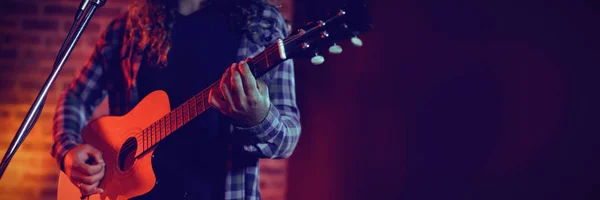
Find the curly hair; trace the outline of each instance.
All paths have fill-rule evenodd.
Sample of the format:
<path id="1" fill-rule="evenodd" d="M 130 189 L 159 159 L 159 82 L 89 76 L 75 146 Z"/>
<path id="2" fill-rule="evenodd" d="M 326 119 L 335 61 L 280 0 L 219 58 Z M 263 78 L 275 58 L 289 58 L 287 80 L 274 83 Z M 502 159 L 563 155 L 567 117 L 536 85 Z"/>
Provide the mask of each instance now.
<path id="1" fill-rule="evenodd" d="M 147 53 L 147 58 L 149 62 L 163 67 L 167 65 L 167 55 L 171 47 L 171 31 L 175 23 L 175 16 L 178 5 L 176 0 L 133 0 L 128 10 L 128 17 L 127 24 L 129 31 L 128 37 L 135 39 L 132 41 L 137 42 L 137 51 Z M 228 23 L 231 28 L 238 31 L 242 31 L 246 28 L 249 18 L 256 15 L 263 10 L 267 3 L 263 0 L 208 0 L 208 4 L 212 6 L 216 6 L 226 14 Z"/>

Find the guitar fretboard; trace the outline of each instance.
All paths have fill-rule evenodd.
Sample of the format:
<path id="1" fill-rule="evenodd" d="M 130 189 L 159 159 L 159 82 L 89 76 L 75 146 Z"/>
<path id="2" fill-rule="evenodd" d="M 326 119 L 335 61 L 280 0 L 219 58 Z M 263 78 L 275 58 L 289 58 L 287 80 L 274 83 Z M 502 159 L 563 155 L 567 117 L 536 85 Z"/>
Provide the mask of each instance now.
<path id="1" fill-rule="evenodd" d="M 142 151 L 139 155 L 140 155 L 152 148 L 162 140 L 186 124 L 205 111 L 212 107 L 209 102 L 209 93 L 212 88 L 219 86 L 219 82 L 215 82 L 193 97 L 189 99 L 142 131 L 142 132 L 136 139 L 139 141 L 137 146 L 141 145 Z M 281 43 L 275 43 L 268 47 L 262 52 L 253 57 L 246 60 L 253 72 L 253 75 L 258 78 L 262 76 L 274 66 L 275 66 L 286 60 L 280 58 L 279 51 L 282 48 Z"/>
<path id="2" fill-rule="evenodd" d="M 191 121 L 193 119 L 211 107 L 210 103 L 208 101 L 209 91 L 214 87 L 218 86 L 218 84 L 212 84 L 201 92 L 197 94 L 171 111 L 171 112 L 159 119 L 142 131 L 142 133 L 138 139 L 142 148 L 144 152 L 153 147 L 159 142 L 175 131 Z"/>

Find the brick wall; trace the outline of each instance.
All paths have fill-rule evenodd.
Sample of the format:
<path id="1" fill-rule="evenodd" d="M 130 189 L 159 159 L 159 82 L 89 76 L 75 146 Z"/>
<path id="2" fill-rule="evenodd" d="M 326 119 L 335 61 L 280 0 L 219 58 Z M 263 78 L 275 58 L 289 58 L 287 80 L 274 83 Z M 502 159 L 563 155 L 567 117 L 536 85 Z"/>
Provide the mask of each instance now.
<path id="1" fill-rule="evenodd" d="M 81 0 L 56 0 L 52 1 L 34 0 L 0 0 L 0 154 L 4 154 L 38 92 L 49 74 L 57 52 L 64 39 L 71 24 L 74 11 Z M 49 93 L 47 101 L 38 122 L 30 134 L 17 152 L 0 182 L 0 199 L 55 199 L 57 180 L 59 171 L 54 160 L 49 153 L 51 145 L 51 122 L 58 95 L 69 84 L 76 73 L 88 58 L 100 33 L 111 19 L 126 9 L 127 0 L 110 0 L 104 7 L 100 8 L 85 31 L 67 63 Z M 265 199 L 283 199 L 285 195 L 287 162 L 278 160 L 262 160 L 261 165 L 261 190 Z M 286 17 L 291 17 L 291 0 L 275 0 L 274 3 L 283 5 L 282 11 Z M 102 115 L 102 110 L 97 114 Z"/>

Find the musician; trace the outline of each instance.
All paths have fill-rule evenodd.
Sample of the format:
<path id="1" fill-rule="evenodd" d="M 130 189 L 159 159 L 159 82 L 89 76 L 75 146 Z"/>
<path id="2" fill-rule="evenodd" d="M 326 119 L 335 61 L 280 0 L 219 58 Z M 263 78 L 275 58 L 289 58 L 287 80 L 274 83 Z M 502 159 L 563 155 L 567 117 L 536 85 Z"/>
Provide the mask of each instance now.
<path id="1" fill-rule="evenodd" d="M 259 182 L 259 158 L 280 159 L 289 157 L 295 149 L 300 133 L 299 112 L 296 104 L 293 62 L 289 59 L 260 78 L 254 77 L 244 59 L 254 56 L 276 40 L 287 37 L 289 29 L 277 8 L 260 0 L 134 0 L 126 13 L 112 21 L 99 40 L 91 57 L 72 83 L 60 97 L 54 120 L 52 155 L 57 161 L 60 168 L 81 191 L 84 196 L 104 192 L 98 186 L 104 175 L 104 164 L 102 154 L 95 148 L 82 142 L 80 131 L 88 123 L 96 108 L 104 99 L 108 98 L 110 115 L 119 116 L 126 114 L 151 91 L 162 90 L 168 94 L 171 110 L 215 82 L 220 86 L 210 92 L 210 104 L 216 109 L 210 109 L 165 139 L 156 147 L 153 168 L 159 181 L 154 190 L 144 197 L 155 199 L 260 199 Z"/>

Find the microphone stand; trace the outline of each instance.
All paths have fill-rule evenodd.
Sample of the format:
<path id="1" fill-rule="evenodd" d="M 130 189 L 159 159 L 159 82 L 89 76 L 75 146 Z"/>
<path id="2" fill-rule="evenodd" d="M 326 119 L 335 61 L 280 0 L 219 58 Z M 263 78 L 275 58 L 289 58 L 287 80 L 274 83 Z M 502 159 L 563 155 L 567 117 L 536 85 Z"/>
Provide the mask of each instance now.
<path id="1" fill-rule="evenodd" d="M 106 0 L 82 0 L 82 2 L 79 9 L 75 15 L 74 21 L 68 34 L 59 51 L 55 61 L 53 70 L 46 81 L 17 132 L 3 158 L 0 164 L 0 180 L 13 156 L 34 126 L 38 119 L 46 99 L 49 89 L 56 79 L 74 48 L 84 30 L 87 26 L 94 13 L 98 7 L 102 7 L 106 2 Z M 75 30 L 74 29 L 81 17 L 85 13 L 85 15 Z"/>

